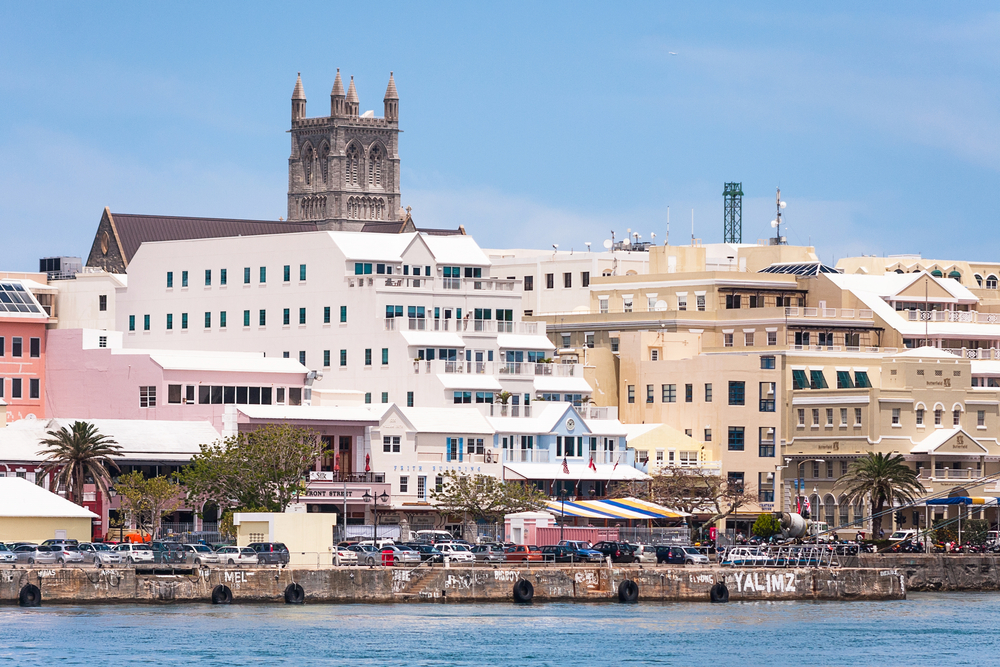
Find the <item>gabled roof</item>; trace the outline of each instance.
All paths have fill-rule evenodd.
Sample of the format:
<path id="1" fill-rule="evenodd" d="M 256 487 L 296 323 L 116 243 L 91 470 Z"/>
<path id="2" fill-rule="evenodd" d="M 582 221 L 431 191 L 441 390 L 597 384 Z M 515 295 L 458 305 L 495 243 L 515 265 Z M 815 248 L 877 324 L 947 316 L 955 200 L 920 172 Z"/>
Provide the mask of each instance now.
<path id="1" fill-rule="evenodd" d="M 432 407 L 404 408 L 397 405 L 385 413 L 382 418 L 382 424 L 386 422 L 391 413 L 398 412 L 413 430 L 420 434 L 437 433 L 453 433 L 460 434 L 467 433 L 481 435 L 491 435 L 495 432 L 488 420 L 476 409 L 471 407 L 451 408 L 436 408 Z"/>
<path id="2" fill-rule="evenodd" d="M 100 519 L 98 515 L 82 507 L 23 478 L 9 476 L 0 478 L 0 517 L 58 518 Z"/>
<path id="3" fill-rule="evenodd" d="M 934 453 L 954 439 L 952 449 L 946 453 L 953 454 L 965 454 L 977 456 L 989 453 L 989 450 L 961 428 L 953 428 L 949 429 L 937 429 L 926 438 L 912 447 L 910 453 Z M 957 447 L 961 451 L 953 451 Z"/>

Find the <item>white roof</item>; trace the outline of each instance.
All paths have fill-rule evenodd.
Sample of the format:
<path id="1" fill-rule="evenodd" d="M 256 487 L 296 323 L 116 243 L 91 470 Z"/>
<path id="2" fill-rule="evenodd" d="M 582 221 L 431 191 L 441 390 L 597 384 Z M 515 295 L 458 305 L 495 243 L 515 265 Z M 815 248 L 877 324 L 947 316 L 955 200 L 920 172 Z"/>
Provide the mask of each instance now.
<path id="1" fill-rule="evenodd" d="M 960 360 L 957 356 L 949 353 L 937 348 L 929 346 L 923 346 L 915 348 L 893 355 L 893 357 L 916 358 L 923 358 L 942 359 L 952 361 Z"/>
<path id="2" fill-rule="evenodd" d="M 455 235 L 439 236 L 426 234 L 421 237 L 433 254 L 437 262 L 445 264 L 456 264 L 490 266 L 490 260 L 470 235 Z"/>
<path id="3" fill-rule="evenodd" d="M 562 461 L 555 463 L 508 463 L 504 464 L 505 479 L 592 480 L 649 480 L 649 476 L 632 466 L 622 463 L 616 467 L 612 464 L 596 464 L 596 471 L 592 470 L 587 463 L 567 462 L 567 466 L 571 472 L 567 475 L 563 470 Z"/>
<path id="4" fill-rule="evenodd" d="M 534 390 L 540 392 L 551 392 L 592 393 L 592 389 L 585 379 L 581 377 L 549 376 L 534 376 Z"/>
<path id="5" fill-rule="evenodd" d="M 492 435 L 494 431 L 488 420 L 475 407 L 437 408 L 430 407 L 408 408 L 396 407 L 417 433 L 461 433 L 484 434 Z"/>
<path id="6" fill-rule="evenodd" d="M 575 432 L 579 435 L 625 435 L 626 431 L 623 424 L 617 420 L 584 419 L 573 407 L 570 403 L 562 402 L 550 402 L 536 401 L 531 404 L 534 416 L 529 418 L 503 417 L 487 417 L 488 421 L 492 424 L 498 433 L 524 434 L 545 434 L 553 432 L 557 424 L 567 412 L 572 411 L 573 418 L 582 423 L 585 428 Z"/>
<path id="7" fill-rule="evenodd" d="M 963 433 L 967 438 L 975 444 L 978 450 L 973 450 L 971 447 L 968 454 L 978 456 L 989 451 L 961 428 L 952 428 L 950 429 L 936 429 L 923 440 L 910 449 L 910 453 L 931 453 L 946 442 L 951 438 L 959 433 Z"/>
<path id="8" fill-rule="evenodd" d="M 165 370 L 180 370 L 287 374 L 306 374 L 309 370 L 296 359 L 273 357 L 265 357 L 263 353 L 241 352 L 225 352 L 156 350 L 149 352 L 150 359 Z M 136 353 L 135 350 L 116 349 L 112 354 Z"/>
<path id="9" fill-rule="evenodd" d="M 664 425 L 660 423 L 648 423 L 646 424 L 621 424 L 625 428 L 627 441 L 640 437 Z"/>
<path id="10" fill-rule="evenodd" d="M 98 515 L 21 477 L 0 477 L 0 517 L 61 518 L 101 519 Z"/>
<path id="11" fill-rule="evenodd" d="M 371 422 L 373 426 L 379 420 L 379 414 L 366 407 L 344 406 L 294 406 L 272 405 L 238 405 L 236 411 L 252 419 L 281 420 L 316 421 L 340 421 Z"/>
<path id="12" fill-rule="evenodd" d="M 554 344 L 545 336 L 540 334 L 522 334 L 502 333 L 497 335 L 497 344 L 500 349 L 548 350 L 552 350 L 556 349 Z"/>
<path id="13" fill-rule="evenodd" d="M 502 387 L 495 376 L 483 374 L 461 374 L 449 373 L 436 375 L 446 390 L 479 390 L 502 391 Z"/>
<path id="14" fill-rule="evenodd" d="M 375 234 L 361 232 L 331 231 L 327 233 L 347 259 L 354 260 L 361 260 L 395 262 L 401 261 L 403 252 L 415 237 L 417 233 L 391 234 Z"/>
<path id="15" fill-rule="evenodd" d="M 408 346 L 423 347 L 465 348 L 465 344 L 461 337 L 452 332 L 430 331 L 403 331 L 401 333 Z"/>
<path id="16" fill-rule="evenodd" d="M 971 370 L 973 375 L 1000 375 L 1000 360 L 971 360 Z"/>
<path id="17" fill-rule="evenodd" d="M 0 461 L 44 461 L 42 440 L 48 437 L 47 431 L 70 427 L 74 421 L 85 421 L 94 425 L 100 433 L 116 441 L 122 448 L 122 454 L 116 458 L 122 460 L 174 461 L 189 461 L 192 455 L 200 452 L 200 445 L 214 442 L 221 437 L 209 421 L 168 421 L 60 418 L 56 419 L 23 419 L 12 423 L 5 428 L 0 428 Z"/>

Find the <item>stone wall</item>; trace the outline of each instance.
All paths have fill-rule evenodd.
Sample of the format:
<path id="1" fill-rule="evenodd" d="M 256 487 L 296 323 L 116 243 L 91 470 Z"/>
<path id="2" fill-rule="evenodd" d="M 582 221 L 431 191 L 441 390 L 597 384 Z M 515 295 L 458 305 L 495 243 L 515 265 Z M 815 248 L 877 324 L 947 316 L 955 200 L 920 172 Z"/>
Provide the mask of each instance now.
<path id="1" fill-rule="evenodd" d="M 295 582 L 304 588 L 306 602 L 491 601 L 511 601 L 514 584 L 523 578 L 533 584 L 535 600 L 617 600 L 619 584 L 628 578 L 639 586 L 639 600 L 686 601 L 708 601 L 710 588 L 719 581 L 726 581 L 731 600 L 812 600 L 905 599 L 903 578 L 892 569 L 790 569 L 694 567 L 452 567 L 416 568 L 375 568 L 353 567 L 316 569 L 298 568 L 219 568 L 195 570 L 188 574 L 153 574 L 131 569 L 51 568 L 0 569 L 0 603 L 14 604 L 26 583 L 40 587 L 43 603 L 209 601 L 214 588 L 221 584 L 231 589 L 234 601 L 282 602 L 285 588 Z"/>
<path id="2" fill-rule="evenodd" d="M 907 589 L 921 591 L 971 591 L 1000 590 L 1000 561 L 997 556 L 981 554 L 969 555 L 935 554 L 864 554 L 858 558 L 860 567 L 892 569 L 897 570 L 905 576 Z"/>

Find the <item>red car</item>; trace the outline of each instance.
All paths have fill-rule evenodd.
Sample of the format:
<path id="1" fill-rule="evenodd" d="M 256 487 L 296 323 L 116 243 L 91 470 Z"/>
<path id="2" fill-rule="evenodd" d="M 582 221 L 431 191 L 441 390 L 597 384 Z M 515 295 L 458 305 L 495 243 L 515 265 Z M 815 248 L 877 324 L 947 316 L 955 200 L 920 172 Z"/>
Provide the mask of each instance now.
<path id="1" fill-rule="evenodd" d="M 539 547 L 535 545 L 515 545 L 506 549 L 505 559 L 510 562 L 539 561 L 543 561 L 543 555 Z"/>

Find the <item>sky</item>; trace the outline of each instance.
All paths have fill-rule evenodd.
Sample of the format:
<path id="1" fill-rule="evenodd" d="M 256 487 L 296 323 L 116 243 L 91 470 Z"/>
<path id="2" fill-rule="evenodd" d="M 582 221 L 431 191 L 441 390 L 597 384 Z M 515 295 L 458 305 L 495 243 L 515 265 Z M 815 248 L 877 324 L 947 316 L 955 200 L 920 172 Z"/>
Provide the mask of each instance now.
<path id="1" fill-rule="evenodd" d="M 776 187 L 781 187 L 788 242 L 815 245 L 822 261 L 862 254 L 920 253 L 928 258 L 1000 261 L 1000 13 L 995 4 L 897 2 L 816 7 L 801 3 L 626 2 L 380 3 L 293 2 L 29 3 L 0 0 L 0 270 L 34 271 L 41 256 L 87 256 L 104 207 L 123 213 L 270 219 L 286 216 L 291 92 L 301 71 L 310 116 L 327 115 L 336 68 L 355 78 L 362 109 L 382 114 L 382 97 L 392 70 L 400 96 L 401 191 L 419 227 L 464 227 L 483 247 L 583 249 L 629 229 L 662 244 L 670 215 L 670 243 L 690 244 L 691 232 L 705 243 L 722 241 L 724 182 L 742 182 L 744 243 L 772 236 Z"/>

